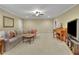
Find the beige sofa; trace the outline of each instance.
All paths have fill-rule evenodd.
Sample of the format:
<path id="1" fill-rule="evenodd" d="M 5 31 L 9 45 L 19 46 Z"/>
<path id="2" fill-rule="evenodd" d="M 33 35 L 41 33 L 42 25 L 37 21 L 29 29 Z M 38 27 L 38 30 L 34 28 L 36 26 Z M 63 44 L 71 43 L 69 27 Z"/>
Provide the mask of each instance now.
<path id="1" fill-rule="evenodd" d="M 0 37 L 3 37 L 5 42 L 5 51 L 7 51 L 11 49 L 17 45 L 22 39 L 22 35 L 17 34 L 15 37 L 11 38 L 9 38 L 8 32 L 4 31 L 0 31 Z"/>

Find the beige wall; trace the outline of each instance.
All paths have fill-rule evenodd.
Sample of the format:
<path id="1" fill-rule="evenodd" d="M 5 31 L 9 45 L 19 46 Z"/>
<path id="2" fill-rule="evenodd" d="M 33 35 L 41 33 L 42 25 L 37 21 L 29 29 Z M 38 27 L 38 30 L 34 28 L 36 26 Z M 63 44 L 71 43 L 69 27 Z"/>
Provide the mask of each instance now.
<path id="1" fill-rule="evenodd" d="M 52 21 L 51 19 L 33 19 L 29 20 L 31 19 L 26 20 L 22 20 L 19 18 L 13 15 L 6 12 L 2 10 L 0 10 L 0 31 L 3 30 L 7 30 L 5 31 L 10 30 L 15 30 L 19 32 L 23 31 L 21 30 L 27 31 L 31 29 L 37 29 L 38 33 L 39 32 L 47 33 L 52 31 L 52 24 L 53 26 Z M 14 18 L 14 27 L 12 28 L 4 28 L 3 25 L 3 16 L 11 17 Z"/>
<path id="2" fill-rule="evenodd" d="M 48 19 L 44 20 L 45 19 L 34 19 L 30 20 L 31 19 L 27 20 L 24 20 L 24 31 L 27 31 L 34 28 L 35 30 L 36 28 L 38 32 L 42 33 L 46 33 L 51 32 L 52 28 L 52 20 Z"/>
<path id="3" fill-rule="evenodd" d="M 65 13 L 55 18 L 56 19 L 57 19 L 62 23 L 64 27 L 67 27 L 67 22 L 75 19 L 75 18 L 79 18 L 79 5 L 78 5 L 74 7 Z"/>
<path id="4" fill-rule="evenodd" d="M 19 18 L 13 15 L 6 12 L 2 10 L 0 10 L 0 31 L 3 30 L 14 30 L 19 31 L 19 26 L 18 28 L 19 25 L 18 24 Z M 12 28 L 4 28 L 3 25 L 3 16 L 11 17 L 14 18 L 14 27 Z"/>

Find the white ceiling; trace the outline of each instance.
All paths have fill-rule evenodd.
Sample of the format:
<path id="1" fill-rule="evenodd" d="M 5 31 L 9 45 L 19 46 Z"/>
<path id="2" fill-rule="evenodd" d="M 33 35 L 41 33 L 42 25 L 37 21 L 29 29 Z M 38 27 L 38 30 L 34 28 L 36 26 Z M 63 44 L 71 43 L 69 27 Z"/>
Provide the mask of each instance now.
<path id="1" fill-rule="evenodd" d="M 74 6 L 73 4 L 2 4 L 1 6 L 0 4 L 0 8 L 4 9 L 4 10 L 16 15 L 20 17 L 25 19 L 28 18 L 52 18 L 57 16 L 60 15 Z M 44 15 L 43 15 L 37 17 L 31 13 L 29 12 L 34 10 L 37 9 L 44 11 Z"/>

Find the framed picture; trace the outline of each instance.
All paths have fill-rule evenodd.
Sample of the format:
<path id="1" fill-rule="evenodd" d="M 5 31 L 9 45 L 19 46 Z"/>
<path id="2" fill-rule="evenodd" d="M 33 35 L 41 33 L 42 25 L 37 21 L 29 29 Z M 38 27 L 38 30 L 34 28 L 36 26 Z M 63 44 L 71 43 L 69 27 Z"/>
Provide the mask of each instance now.
<path id="1" fill-rule="evenodd" d="M 6 17 L 8 16 L 3 16 L 3 27 L 14 27 L 14 18 Z"/>

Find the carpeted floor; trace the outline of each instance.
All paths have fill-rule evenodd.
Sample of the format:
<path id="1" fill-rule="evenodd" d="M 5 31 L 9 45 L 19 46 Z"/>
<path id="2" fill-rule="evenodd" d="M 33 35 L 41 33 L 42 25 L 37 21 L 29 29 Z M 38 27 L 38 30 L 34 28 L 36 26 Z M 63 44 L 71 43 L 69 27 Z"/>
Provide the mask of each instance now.
<path id="1" fill-rule="evenodd" d="M 12 49 L 11 50 L 4 53 L 4 55 L 71 55 L 72 53 L 65 43 L 52 37 L 52 33 L 41 33 L 43 34 L 39 34 L 39 35 L 31 44 L 27 43 L 23 43 L 22 41 Z"/>

